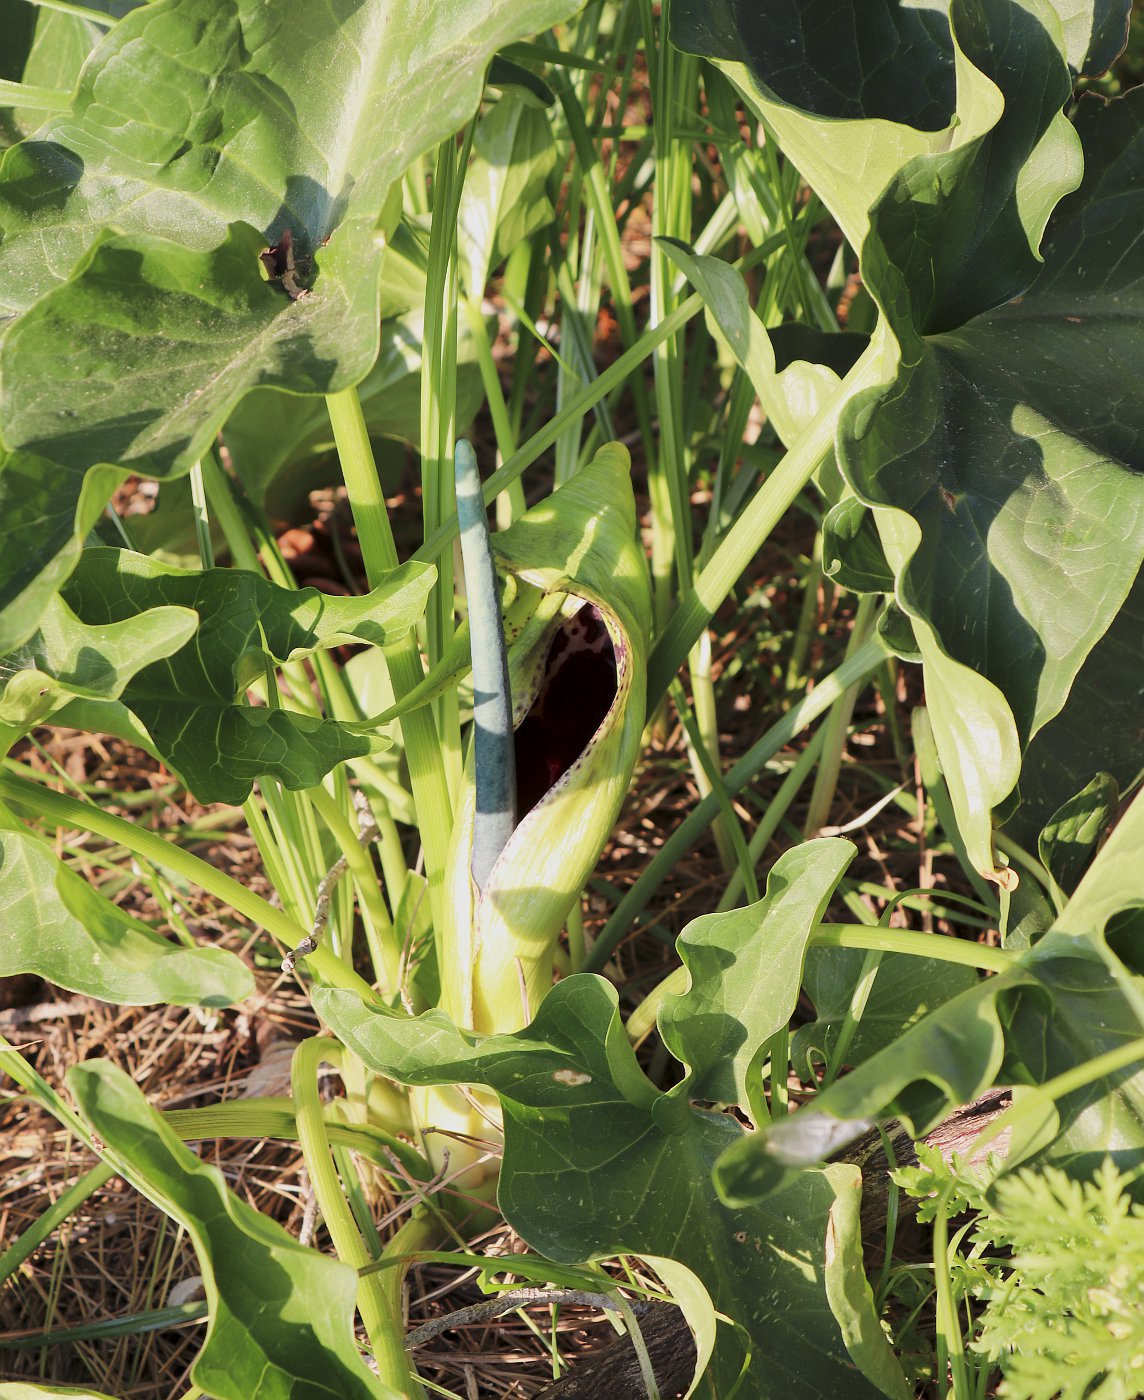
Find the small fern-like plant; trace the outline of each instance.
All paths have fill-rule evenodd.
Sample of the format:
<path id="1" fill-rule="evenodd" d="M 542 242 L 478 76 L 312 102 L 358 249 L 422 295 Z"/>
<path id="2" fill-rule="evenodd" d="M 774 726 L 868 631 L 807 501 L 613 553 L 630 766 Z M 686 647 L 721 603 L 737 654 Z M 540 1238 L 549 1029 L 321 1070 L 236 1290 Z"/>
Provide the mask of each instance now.
<path id="1" fill-rule="evenodd" d="M 1013 1249 L 1012 1266 L 987 1299 L 974 1349 L 999 1363 L 1004 1377 L 998 1394 L 1012 1400 L 1135 1400 L 1144 1392 L 1144 1206 L 1134 1203 L 1126 1191 L 1130 1181 L 1107 1158 L 1090 1181 L 1075 1182 L 1058 1169 L 1026 1170 L 997 1183 L 992 1206 L 977 1220 L 974 1241 Z"/>
<path id="2" fill-rule="evenodd" d="M 971 1394 L 983 1394 L 998 1369 L 1001 1377 L 995 1393 L 1004 1400 L 1137 1400 L 1144 1392 L 1144 1208 L 1128 1194 L 1135 1177 L 1123 1175 L 1107 1158 L 1089 1181 L 1076 1181 L 1057 1168 L 1027 1169 L 996 1179 L 1002 1164 L 995 1156 L 973 1165 L 955 1154 L 947 1161 L 936 1148 L 918 1143 L 919 1165 L 894 1171 L 895 1184 L 919 1201 L 918 1218 L 922 1223 L 972 1213 L 974 1218 L 954 1234 L 945 1255 L 935 1258 L 935 1268 L 945 1268 L 958 1316 L 974 1318 L 961 1356 L 949 1355 L 956 1399 L 960 1400 L 958 1378 Z"/>

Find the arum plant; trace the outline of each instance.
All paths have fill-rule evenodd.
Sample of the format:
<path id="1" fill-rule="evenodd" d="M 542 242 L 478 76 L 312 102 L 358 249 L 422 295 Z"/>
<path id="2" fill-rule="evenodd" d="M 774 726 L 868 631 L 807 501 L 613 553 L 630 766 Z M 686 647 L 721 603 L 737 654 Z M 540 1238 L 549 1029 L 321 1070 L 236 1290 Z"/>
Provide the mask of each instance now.
<path id="1" fill-rule="evenodd" d="M 507 761 L 477 765 L 491 736 L 481 723 L 470 751 L 447 873 L 447 913 L 440 933 L 442 965 L 451 969 L 441 1003 L 460 1024 L 493 1033 L 515 1029 L 529 1021 L 550 986 L 557 937 L 615 822 L 637 758 L 643 725 L 650 603 L 646 565 L 638 546 L 627 450 L 609 443 L 578 475 L 495 538 L 494 556 L 535 605 L 510 651 L 506 673 L 513 706 L 516 824 L 494 855 L 505 830 L 510 778 Z M 474 658 L 481 654 L 475 639 L 489 635 L 486 621 L 474 633 Z"/>
<path id="2" fill-rule="evenodd" d="M 491 541 L 473 449 L 462 440 L 456 451 L 457 500 L 469 610 L 474 722 L 447 867 L 442 923 L 436 932 L 442 1009 L 457 1027 L 492 1033 L 512 1032 L 530 1023 L 551 984 L 561 931 L 614 825 L 640 750 L 651 605 L 647 571 L 636 537 L 629 455 L 621 444 L 607 444 L 581 472 Z M 488 1114 L 469 1096 L 445 1085 L 417 1103 L 423 1127 L 487 1138 Z M 514 581 L 521 605 L 513 609 L 514 644 L 507 651 L 495 565 Z M 451 1141 L 446 1147 L 455 1168 L 466 1149 Z"/>

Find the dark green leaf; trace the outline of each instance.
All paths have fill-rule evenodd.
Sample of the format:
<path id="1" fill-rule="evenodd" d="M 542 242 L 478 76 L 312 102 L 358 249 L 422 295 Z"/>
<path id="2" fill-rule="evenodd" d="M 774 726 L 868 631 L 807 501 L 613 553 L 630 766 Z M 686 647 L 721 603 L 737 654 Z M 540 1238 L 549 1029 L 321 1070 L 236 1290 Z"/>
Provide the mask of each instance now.
<path id="1" fill-rule="evenodd" d="M 0 726 L 10 727 L 14 737 L 40 723 L 74 696 L 103 701 L 118 699 L 129 682 L 142 669 L 184 647 L 198 627 L 198 615 L 187 607 L 158 607 L 104 626 L 89 627 L 79 620 L 61 598 L 53 598 L 41 620 L 40 628 L 28 642 L 0 659 Z"/>
<path id="2" fill-rule="evenodd" d="M 762 0 L 721 0 L 713 4 L 685 3 L 672 6 L 672 39 L 683 50 L 747 66 L 753 80 L 787 106 L 823 116 L 849 120 L 879 118 L 935 131 L 947 125 L 954 105 L 954 65 L 946 20 L 939 10 L 900 6 L 896 0 L 797 0 Z"/>
<path id="3" fill-rule="evenodd" d="M 315 989 L 315 1005 L 323 1019 L 371 1067 L 410 1084 L 480 1083 L 497 1091 L 504 1112 L 505 1148 L 498 1198 L 506 1217 L 532 1245 L 559 1262 L 577 1262 L 622 1252 L 665 1256 L 695 1271 L 719 1308 L 735 1318 L 751 1336 L 753 1356 L 745 1391 L 759 1400 L 874 1396 L 878 1393 L 850 1361 L 825 1296 L 824 1273 L 828 1220 L 837 1197 L 856 1190 L 857 1169 L 845 1165 L 806 1175 L 785 1194 L 748 1211 L 730 1210 L 717 1201 L 710 1184 L 714 1157 L 743 1134 L 736 1119 L 691 1109 L 680 1089 L 662 1095 L 642 1076 L 616 1011 L 616 992 L 600 978 L 581 974 L 564 980 L 545 998 L 532 1024 L 513 1035 L 485 1036 L 459 1030 L 439 1011 L 411 1018 L 335 990 Z M 728 1393 L 744 1359 L 736 1334 L 722 1332 L 710 1373 L 718 1394 Z"/>
<path id="4" fill-rule="evenodd" d="M 1144 769 L 1144 681 L 1142 674 L 1140 638 L 1144 635 L 1144 571 L 1140 572 L 1114 622 L 1089 655 L 1073 683 L 1065 709 L 1040 730 L 1029 745 L 1021 771 L 1021 805 L 1005 827 L 1018 841 L 1032 846 L 1040 830 L 1063 801 L 1097 771 L 1109 771 L 1123 790 L 1129 789 Z"/>
<path id="5" fill-rule="evenodd" d="M 831 507 L 823 521 L 823 571 L 843 587 L 858 593 L 893 593 L 894 575 L 887 562 L 872 515 L 854 496 L 847 496 Z"/>
<path id="6" fill-rule="evenodd" d="M 846 1054 L 846 1064 L 857 1065 L 895 1041 L 905 1031 L 931 1011 L 973 985 L 979 980 L 972 969 L 939 960 L 889 953 L 880 962 L 868 1000 Z M 791 1040 L 791 1061 L 803 1077 L 809 1075 L 809 1056 L 828 1062 L 832 1060 L 839 1029 L 847 1014 L 865 957 L 859 950 L 811 949 L 808 955 L 803 980 L 805 989 L 815 1007 L 816 1020 L 798 1028 Z"/>
<path id="7" fill-rule="evenodd" d="M 1007 971 L 971 987 L 936 1010 L 790 1117 L 733 1144 L 718 1165 L 715 1178 L 725 1200 L 749 1203 L 785 1186 L 797 1172 L 842 1148 L 878 1120 L 901 1118 L 914 1138 L 926 1133 L 959 1104 L 971 1102 L 995 1082 L 1037 1086 L 1144 1035 L 1144 980 L 1121 962 L 1105 942 L 1109 923 L 1121 910 L 1144 908 L 1138 854 L 1144 834 L 1144 799 L 1137 799 L 1081 882 L 1053 929 Z M 1089 1176 L 1100 1158 L 1108 1154 L 1128 1171 L 1144 1158 L 1144 1070 L 1134 1064 L 1061 1097 L 1055 1104 L 1056 1135 L 1042 1155 Z"/>
<path id="8" fill-rule="evenodd" d="M 1069 63 L 1079 74 L 1094 75 L 1103 73 L 1123 50 L 1127 39 L 1132 7 L 1131 0 L 1082 0 L 1078 5 L 1056 0 L 1054 6 L 1062 20 Z"/>
<path id="9" fill-rule="evenodd" d="M 41 839 L 12 824 L 12 829 L 0 829 L 0 911 L 5 935 L 0 941 L 0 978 L 31 972 L 69 990 L 125 1005 L 161 1003 L 220 1007 L 238 1002 L 255 990 L 251 973 L 233 953 L 209 947 L 191 949 L 160 937 L 93 889 L 81 876 L 64 865 Z"/>
<path id="10" fill-rule="evenodd" d="M 523 103 L 542 109 L 552 107 L 556 100 L 555 94 L 544 78 L 525 66 L 516 62 L 502 54 L 498 53 L 492 59 L 487 78 L 488 85 L 514 95 Z"/>
<path id="11" fill-rule="evenodd" d="M 906 354 L 893 385 L 849 403 L 839 430 L 841 467 L 860 496 L 880 508 L 879 529 L 898 578 L 897 599 L 910 616 L 931 676 L 931 707 L 941 755 L 964 835 L 980 868 L 987 870 L 982 824 L 1014 784 L 1018 750 L 1065 706 L 1078 671 L 1125 603 L 1144 550 L 1144 419 L 1124 371 L 1132 364 L 1143 303 L 1144 257 L 1133 234 L 1144 206 L 1144 103 L 1135 96 L 1100 108 L 1088 104 L 1081 126 L 1088 164 L 1083 189 L 1063 205 L 1049 237 L 1044 272 L 1024 298 L 943 334 L 917 339 L 905 322 L 894 321 Z M 1040 794 L 1042 820 L 1100 767 L 1117 772 L 1124 721 L 1144 681 L 1138 646 L 1119 674 L 1108 678 L 1121 707 L 1112 731 L 1071 757 L 1086 765 L 1052 795 Z M 891 194 L 875 211 L 866 274 L 872 286 L 904 286 L 895 262 L 923 254 L 906 253 L 907 205 Z M 982 716 L 973 735 L 950 738 L 957 717 L 942 714 L 939 690 L 980 690 Z M 893 246 L 880 244 L 884 213 L 894 230 Z M 1099 745 L 1112 746 L 1115 760 L 1100 762 Z M 1057 743 L 1046 757 L 1070 762 Z"/>
<path id="12" fill-rule="evenodd" d="M 218 1169 L 191 1154 L 123 1072 L 106 1061 L 93 1060 L 74 1067 L 66 1078 L 82 1114 L 115 1158 L 116 1166 L 133 1186 L 188 1231 L 196 1252 L 211 1313 L 205 1343 L 190 1372 L 195 1384 L 219 1400 L 397 1400 L 396 1394 L 371 1374 L 357 1352 L 352 1331 L 358 1278 L 352 1268 L 301 1245 L 279 1225 L 232 1194 Z"/>
<path id="13" fill-rule="evenodd" d="M 84 623 L 101 626 L 118 622 L 161 604 L 190 608 L 199 614 L 199 628 L 192 641 L 170 657 L 140 670 L 115 703 L 85 710 L 85 719 L 118 733 L 124 711 L 141 723 L 156 751 L 175 768 L 200 800 L 241 803 L 259 776 L 273 775 L 289 787 L 311 787 L 342 759 L 368 753 L 374 742 L 333 721 L 240 703 L 243 691 L 264 669 L 266 655 L 282 662 L 349 641 L 384 645 L 405 634 L 421 614 L 436 571 L 430 567 L 405 564 L 374 592 L 359 598 L 330 597 L 313 589 L 287 590 L 249 572 L 221 569 L 202 572 L 178 570 L 126 551 L 87 549 L 66 590 L 66 601 Z"/>

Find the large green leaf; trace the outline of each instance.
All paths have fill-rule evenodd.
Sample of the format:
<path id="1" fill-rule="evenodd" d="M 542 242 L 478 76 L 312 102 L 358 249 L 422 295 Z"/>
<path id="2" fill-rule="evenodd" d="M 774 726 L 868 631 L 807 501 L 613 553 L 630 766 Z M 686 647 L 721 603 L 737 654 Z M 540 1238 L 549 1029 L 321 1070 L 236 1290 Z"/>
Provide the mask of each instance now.
<path id="1" fill-rule="evenodd" d="M 901 608 L 913 625 L 910 644 L 924 659 L 934 730 L 960 827 L 975 865 L 996 878 L 989 827 L 994 810 L 1012 795 L 1028 740 L 1061 709 L 1082 663 L 1118 614 L 1144 552 L 1144 480 L 1135 465 L 1131 355 L 1139 258 L 1132 232 L 1139 220 L 1135 109 L 1085 114 L 1080 122 L 1088 165 L 1083 189 L 1056 221 L 1044 273 L 1037 279 L 1041 238 L 1053 207 L 1080 180 L 1079 141 L 1060 111 L 1071 90 L 1067 60 L 1082 65 L 1089 50 L 1103 54 L 1127 7 L 990 0 L 952 0 L 948 34 L 937 11 L 807 0 L 804 4 L 674 8 L 679 41 L 718 57 L 861 249 L 863 279 L 883 313 L 876 336 L 882 383 L 850 400 L 839 427 L 836 453 L 850 487 L 874 512 Z M 877 587 L 886 575 L 852 506 L 830 529 L 839 575 Z M 950 129 L 937 136 L 931 96 L 948 46 L 957 70 L 956 114 Z M 1049 812 L 1092 777 L 1091 767 L 1045 798 Z M 1123 387 L 1107 412 L 1108 385 L 1119 371 Z M 991 310 L 1035 283 L 1023 301 Z"/>
<path id="2" fill-rule="evenodd" d="M 1122 910 L 1144 908 L 1144 894 L 1139 873 L 1139 852 L 1144 836 L 1144 799 L 1135 801 L 1051 930 L 1009 970 L 959 994 L 789 1118 L 734 1143 L 717 1167 L 716 1180 L 725 1199 L 749 1203 L 787 1185 L 795 1173 L 840 1149 L 878 1120 L 899 1116 L 915 1138 L 930 1130 L 957 1105 L 973 1100 L 994 1082 L 1036 1086 L 1144 1036 L 1144 980 L 1122 963 L 1105 941 L 1109 924 Z M 1134 1066 L 1101 1077 L 1056 1101 L 1056 1136 L 1042 1155 L 1082 1174 L 1090 1174 L 1103 1156 L 1110 1155 L 1127 1171 L 1144 1161 L 1144 1070 Z"/>
<path id="3" fill-rule="evenodd" d="M 867 1396 L 878 1393 L 851 1362 L 826 1298 L 824 1280 L 828 1223 L 838 1197 L 856 1191 L 856 1169 L 844 1165 L 805 1175 L 785 1193 L 757 1209 L 734 1211 L 718 1203 L 711 1186 L 712 1162 L 744 1131 L 734 1117 L 696 1110 L 687 1103 L 687 1083 L 663 1095 L 642 1075 L 619 1019 L 615 991 L 600 978 L 579 974 L 556 984 L 529 1026 L 511 1035 L 482 1035 L 459 1030 L 438 1010 L 414 1019 L 325 988 L 314 991 L 318 1014 L 374 1069 L 411 1084 L 486 1084 L 499 1095 L 504 1117 L 505 1144 L 498 1199 L 505 1216 L 530 1243 L 554 1259 L 570 1263 L 626 1251 L 671 1258 L 690 1268 L 703 1281 L 717 1308 L 732 1316 L 750 1335 L 753 1356 L 745 1391 L 761 1400 L 777 1397 Z M 722 1331 L 710 1373 L 715 1395 L 728 1394 L 744 1358 L 737 1334 Z"/>
<path id="4" fill-rule="evenodd" d="M 854 248 L 860 246 L 865 233 L 865 210 L 904 161 L 945 142 L 954 112 L 955 74 L 947 21 L 939 11 L 897 5 L 896 0 L 724 0 L 678 0 L 671 7 L 671 36 L 677 47 L 710 58 L 728 76 L 757 115 L 767 121 L 809 182 L 829 205 Z"/>
<path id="5" fill-rule="evenodd" d="M 200 800 L 241 803 L 257 777 L 271 775 L 293 788 L 314 786 L 339 761 L 369 752 L 376 742 L 332 721 L 240 702 L 246 687 L 263 674 L 268 657 L 282 662 L 350 641 L 385 645 L 405 634 L 421 614 L 436 571 L 416 563 L 401 567 L 373 592 L 358 598 L 331 597 L 314 589 L 286 590 L 255 574 L 231 569 L 187 572 L 123 550 L 87 549 L 65 592 L 66 602 L 83 622 L 95 626 L 114 624 L 160 605 L 194 609 L 200 620 L 195 637 L 171 656 L 143 668 L 124 688 L 118 701 L 67 706 L 59 720 L 119 733 L 141 726 L 155 751 L 174 768 Z"/>
<path id="6" fill-rule="evenodd" d="M 1083 189 L 1063 206 L 1050 234 L 1043 273 L 1023 298 L 937 335 L 919 336 L 933 303 L 909 289 L 909 271 L 938 253 L 938 233 L 923 238 L 927 219 L 907 219 L 906 178 L 878 207 L 863 259 L 867 283 L 883 303 L 903 358 L 893 383 L 851 401 L 839 427 L 839 463 L 858 495 L 874 508 L 887 556 L 897 575 L 897 600 L 910 619 L 927 668 L 931 709 L 941 757 L 967 845 L 980 868 L 988 870 L 987 821 L 1017 779 L 1018 750 L 1064 707 L 1077 672 L 1124 605 L 1144 555 L 1144 422 L 1134 390 L 1134 354 L 1144 302 L 1144 256 L 1134 236 L 1144 205 L 1144 103 L 1137 95 L 1106 106 L 1087 103 L 1080 122 L 1087 162 Z M 1144 680 L 1139 650 L 1115 682 L 1117 697 L 1130 710 Z M 1050 811 L 1094 775 L 1091 769 L 1067 772 L 1064 789 L 1044 794 Z M 981 692 L 980 714 L 965 717 L 960 690 Z"/>
<path id="7" fill-rule="evenodd" d="M 1016 66 L 1034 61 L 1046 33 L 1055 49 L 1074 69 L 1100 72 L 1123 46 L 1131 0 L 953 0 L 953 4 L 915 5 L 886 0 L 678 0 L 671 8 L 672 39 L 681 49 L 708 57 L 727 75 L 835 215 L 852 247 L 861 249 L 868 227 L 868 210 L 893 177 L 913 158 L 975 143 L 1013 105 L 980 53 L 981 28 L 986 25 Z M 1000 247 L 1004 230 L 991 230 L 986 216 L 980 232 Z M 945 12 L 952 13 L 953 39 Z"/>
<path id="8" fill-rule="evenodd" d="M 243 999 L 255 989 L 252 975 L 240 959 L 226 950 L 207 947 L 193 949 L 165 940 L 97 892 L 81 876 L 57 859 L 48 845 L 0 813 L 0 911 L 5 935 L 0 940 L 0 978 L 30 972 L 66 989 L 121 1004 L 169 1003 L 179 1005 L 226 1006 Z"/>
<path id="9" fill-rule="evenodd" d="M 352 1330 L 358 1281 L 354 1269 L 301 1245 L 278 1224 L 252 1208 L 228 1189 L 221 1172 L 190 1152 L 124 1073 L 104 1060 L 74 1066 L 66 1078 L 80 1110 L 130 1184 L 188 1230 L 198 1258 L 210 1315 L 204 1346 L 192 1368 L 193 1383 L 219 1400 L 396 1400 L 396 1393 L 370 1373 L 357 1351 Z"/>
<path id="10" fill-rule="evenodd" d="M 347 0 L 316 6 L 293 0 L 267 8 L 257 0 L 157 0 L 120 20 L 85 63 L 70 111 L 48 122 L 0 160 L 0 309 L 15 316 L 0 347 L 0 434 L 17 477 L 36 476 L 38 510 L 55 516 L 55 531 L 32 539 L 10 527 L 7 504 L 20 498 L 17 484 L 0 485 L 4 505 L 3 602 L 7 607 L 91 522 L 76 515 L 86 469 L 104 462 L 159 476 L 182 472 L 201 455 L 233 405 L 257 383 L 319 394 L 362 379 L 378 353 L 381 245 L 400 208 L 386 200 L 409 161 L 457 128 L 478 105 L 486 63 L 497 46 L 560 20 L 575 7 L 571 0 L 465 0 L 426 9 L 404 0 Z M 258 253 L 290 232 L 296 255 L 313 260 L 311 293 L 297 301 L 266 280 Z"/>

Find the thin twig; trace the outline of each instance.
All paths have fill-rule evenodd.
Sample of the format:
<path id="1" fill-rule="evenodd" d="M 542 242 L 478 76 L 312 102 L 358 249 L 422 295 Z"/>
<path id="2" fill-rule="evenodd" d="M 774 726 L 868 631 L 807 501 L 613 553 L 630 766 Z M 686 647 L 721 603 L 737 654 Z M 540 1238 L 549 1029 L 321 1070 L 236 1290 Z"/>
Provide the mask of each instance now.
<path id="1" fill-rule="evenodd" d="M 423 1344 L 442 1332 L 473 1323 L 487 1321 L 530 1304 L 549 1304 L 559 1302 L 620 1312 L 620 1304 L 608 1295 L 562 1288 L 525 1287 L 504 1293 L 486 1302 L 469 1306 L 430 1321 L 406 1335 L 405 1341 L 406 1347 L 415 1347 Z"/>
<path id="2" fill-rule="evenodd" d="M 299 959 L 309 956 L 318 948 L 321 936 L 329 920 L 332 891 L 348 868 L 348 858 L 343 853 L 326 872 L 319 885 L 316 898 L 314 918 L 309 935 L 284 957 L 281 966 L 283 972 L 288 974 L 293 972 Z M 364 848 L 378 837 L 378 827 L 367 801 L 361 793 L 354 792 L 354 804 L 358 821 L 358 841 Z"/>

